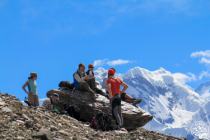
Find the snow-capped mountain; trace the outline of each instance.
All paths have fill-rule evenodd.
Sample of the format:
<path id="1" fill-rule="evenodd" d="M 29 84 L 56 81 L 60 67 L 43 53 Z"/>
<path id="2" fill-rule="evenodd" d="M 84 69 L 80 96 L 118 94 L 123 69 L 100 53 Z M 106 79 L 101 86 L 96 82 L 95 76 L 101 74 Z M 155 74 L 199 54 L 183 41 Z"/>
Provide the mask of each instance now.
<path id="1" fill-rule="evenodd" d="M 203 98 L 210 101 L 210 81 L 205 83 L 204 83 L 199 86 L 196 90 L 196 92 L 200 94 Z"/>
<path id="2" fill-rule="evenodd" d="M 210 139 L 210 134 L 208 130 L 210 130 L 209 120 L 210 112 L 208 112 L 210 104 L 206 103 L 205 99 L 196 92 L 189 86 L 185 83 L 189 78 L 188 76 L 180 73 L 172 73 L 162 68 L 153 72 L 143 68 L 137 67 L 136 68 L 130 69 L 127 73 L 118 75 L 129 85 L 128 94 L 137 98 L 142 98 L 144 101 L 140 106 L 154 116 L 154 120 L 145 127 L 150 130 L 159 131 L 163 133 L 175 136 L 188 138 L 189 139 L 196 139 L 200 138 L 205 139 Z M 106 70 L 100 67 L 96 72 L 97 79 L 101 84 L 106 75 Z"/>

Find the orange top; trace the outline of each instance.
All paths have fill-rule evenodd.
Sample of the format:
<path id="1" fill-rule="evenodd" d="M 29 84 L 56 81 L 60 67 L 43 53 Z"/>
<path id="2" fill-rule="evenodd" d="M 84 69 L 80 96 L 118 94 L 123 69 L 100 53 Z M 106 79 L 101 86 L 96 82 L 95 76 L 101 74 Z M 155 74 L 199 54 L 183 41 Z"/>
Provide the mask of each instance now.
<path id="1" fill-rule="evenodd" d="M 121 79 L 117 78 L 110 78 L 107 80 L 107 84 L 111 84 L 112 97 L 113 96 L 114 96 L 121 93 L 120 88 L 120 87 L 123 82 Z"/>

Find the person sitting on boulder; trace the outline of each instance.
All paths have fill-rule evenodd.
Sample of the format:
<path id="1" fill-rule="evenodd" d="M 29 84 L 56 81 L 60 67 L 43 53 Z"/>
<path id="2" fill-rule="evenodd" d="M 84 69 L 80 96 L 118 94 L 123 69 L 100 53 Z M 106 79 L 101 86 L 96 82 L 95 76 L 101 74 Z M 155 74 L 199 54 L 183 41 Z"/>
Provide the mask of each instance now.
<path id="1" fill-rule="evenodd" d="M 91 93 L 95 94 L 95 91 L 92 90 L 87 82 L 89 79 L 90 78 L 86 75 L 85 70 L 85 65 L 83 64 L 79 64 L 78 69 L 73 75 L 74 82 L 73 84 L 76 90 L 85 91 L 91 92 Z"/>
<path id="2" fill-rule="evenodd" d="M 142 100 L 140 99 L 133 98 L 126 93 L 124 92 L 125 93 L 121 93 L 121 97 L 122 101 L 124 101 L 128 103 L 133 104 L 135 106 L 137 106 L 137 104 L 140 104 Z M 103 85 L 102 83 L 104 90 L 105 88 L 107 95 L 108 93 L 108 91 L 107 84 L 106 84 L 109 77 L 108 75 L 108 78 L 104 78 L 103 83 Z M 109 68 L 111 69 L 116 72 L 116 69 L 114 68 Z"/>
<path id="3" fill-rule="evenodd" d="M 33 106 L 35 107 L 39 106 L 39 101 L 38 97 L 37 86 L 36 82 L 38 75 L 37 77 L 37 73 L 30 73 L 30 77 L 28 79 L 22 87 L 22 88 L 25 92 L 26 94 L 27 92 L 28 98 L 28 102 L 27 102 L 29 106 Z M 28 90 L 25 88 L 28 87 Z"/>
<path id="4" fill-rule="evenodd" d="M 121 93 L 124 93 L 127 89 L 128 87 L 121 79 L 117 78 L 114 77 L 115 73 L 116 72 L 112 69 L 109 69 L 108 72 L 108 77 L 109 77 L 107 81 L 107 85 L 109 94 L 109 96 L 112 108 L 112 112 L 113 116 L 116 121 L 117 127 L 117 129 L 121 129 L 123 126 L 123 118 L 121 108 Z M 120 90 L 121 86 L 123 86 L 123 90 L 122 91 Z"/>
<path id="5" fill-rule="evenodd" d="M 98 83 L 96 81 L 94 71 L 94 65 L 93 64 L 89 64 L 88 69 L 88 71 L 86 73 L 88 77 L 88 81 L 87 81 L 89 85 L 92 90 L 99 94 L 107 97 L 107 94 L 103 92 L 103 91 L 98 88 L 97 87 Z"/>

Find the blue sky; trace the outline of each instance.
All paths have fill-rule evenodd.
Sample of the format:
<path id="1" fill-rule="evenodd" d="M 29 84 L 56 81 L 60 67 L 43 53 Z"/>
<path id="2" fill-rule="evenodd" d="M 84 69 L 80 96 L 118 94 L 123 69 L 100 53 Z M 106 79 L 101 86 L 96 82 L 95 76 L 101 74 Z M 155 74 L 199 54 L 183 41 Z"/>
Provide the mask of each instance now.
<path id="1" fill-rule="evenodd" d="M 40 97 L 44 97 L 47 90 L 57 87 L 58 82 L 62 80 L 72 80 L 72 73 L 76 70 L 78 63 L 82 62 L 86 64 L 92 63 L 96 60 L 106 60 L 109 65 L 103 66 L 107 68 L 114 64 L 109 61 L 116 62 L 115 67 L 122 73 L 135 66 L 140 66 L 151 70 L 155 70 L 162 67 L 172 72 L 191 73 L 198 78 L 190 83 L 194 88 L 201 83 L 208 80 L 210 76 L 209 72 L 210 58 L 208 50 L 210 49 L 210 0 L 110 0 L 92 0 L 88 1 L 84 0 L 20 0 L 14 1 L 4 0 L 0 0 L 0 16 L 1 20 L 0 25 L 0 91 L 12 93 L 22 99 L 25 95 L 21 88 L 22 84 L 27 80 L 28 75 L 31 71 L 35 71 L 39 73 L 39 81 L 38 81 Z M 120 59 L 122 61 L 113 61 Z M 192 55 L 195 52 L 199 53 Z M 119 64 L 126 63 L 123 65 Z"/>

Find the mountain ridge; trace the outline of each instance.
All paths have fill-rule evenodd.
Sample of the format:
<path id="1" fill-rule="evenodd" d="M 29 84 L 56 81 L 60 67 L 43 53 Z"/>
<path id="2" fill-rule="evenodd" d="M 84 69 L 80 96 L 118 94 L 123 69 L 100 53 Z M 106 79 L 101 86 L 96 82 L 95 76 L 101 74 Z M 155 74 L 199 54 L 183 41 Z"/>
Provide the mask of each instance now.
<path id="1" fill-rule="evenodd" d="M 206 104 L 208 104 L 208 101 L 190 87 L 187 83 L 191 78 L 190 76 L 180 73 L 173 73 L 163 68 L 154 71 L 150 71 L 144 68 L 136 67 L 129 70 L 125 74 L 118 74 L 129 86 L 127 93 L 135 97 L 143 99 L 143 103 L 140 106 L 146 111 L 154 116 L 154 120 L 144 127 L 150 129 L 148 130 L 158 131 L 165 134 L 168 134 L 179 137 L 185 137 L 190 139 L 210 139 L 210 129 L 208 125 L 210 122 L 205 121 L 205 119 L 201 119 L 204 113 L 206 117 L 210 114 L 205 110 L 210 109 L 208 108 L 202 107 Z M 96 75 L 98 77 L 98 81 L 100 81 L 104 78 L 106 70 L 102 68 L 97 70 Z M 205 130 L 208 128 L 209 132 Z"/>

